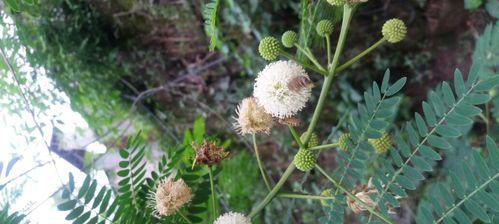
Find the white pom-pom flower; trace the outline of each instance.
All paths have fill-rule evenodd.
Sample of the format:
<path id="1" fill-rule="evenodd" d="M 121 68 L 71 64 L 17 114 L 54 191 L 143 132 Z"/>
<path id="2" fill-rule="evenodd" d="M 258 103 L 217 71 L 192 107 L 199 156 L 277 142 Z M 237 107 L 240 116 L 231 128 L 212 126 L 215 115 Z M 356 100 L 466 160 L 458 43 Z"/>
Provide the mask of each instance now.
<path id="1" fill-rule="evenodd" d="M 229 212 L 222 215 L 215 220 L 214 224 L 251 224 L 251 222 L 249 218 L 248 218 L 244 215 L 240 213 L 233 212 Z"/>
<path id="2" fill-rule="evenodd" d="M 313 86 L 306 71 L 299 65 L 291 61 L 277 61 L 266 66 L 258 75 L 255 81 L 254 90 L 254 96 L 257 100 L 258 104 L 264 108 L 266 112 L 277 118 L 284 118 L 292 116 L 304 108 L 311 95 L 311 90 Z"/>

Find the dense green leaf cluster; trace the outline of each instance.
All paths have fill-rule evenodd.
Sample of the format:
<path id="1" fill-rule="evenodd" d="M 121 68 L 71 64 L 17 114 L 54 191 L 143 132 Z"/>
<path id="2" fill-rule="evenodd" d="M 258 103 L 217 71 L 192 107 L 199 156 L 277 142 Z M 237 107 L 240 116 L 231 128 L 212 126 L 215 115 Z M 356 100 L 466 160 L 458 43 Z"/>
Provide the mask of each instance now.
<path id="1" fill-rule="evenodd" d="M 155 201 L 151 195 L 156 189 L 158 182 L 167 178 L 172 174 L 176 178 L 182 178 L 190 188 L 194 197 L 182 210 L 189 222 L 194 223 L 201 223 L 208 218 L 208 201 L 211 194 L 209 176 L 205 169 L 199 166 L 191 167 L 192 154 L 186 152 L 191 150 L 191 142 L 203 141 L 205 130 L 204 119 L 200 118 L 195 122 L 193 131 L 187 130 L 184 139 L 186 144 L 168 148 L 165 153 L 159 160 L 154 170 L 147 174 L 147 167 L 148 163 L 144 156 L 146 148 L 140 140 L 140 134 L 129 138 L 124 148 L 119 151 L 121 159 L 117 173 L 119 179 L 117 193 L 103 186 L 97 193 L 97 182 L 88 175 L 77 193 L 73 193 L 75 186 L 72 174 L 62 196 L 64 201 L 57 206 L 60 211 L 70 211 L 66 218 L 74 223 L 106 223 L 110 222 L 127 223 L 186 223 L 186 219 L 178 213 L 167 217 L 157 217 L 154 211 Z M 214 173 L 215 178 L 220 172 L 221 168 L 215 168 Z"/>
<path id="2" fill-rule="evenodd" d="M 496 223 L 499 212 L 499 149 L 491 137 L 487 137 L 486 142 L 489 156 L 485 157 L 473 149 L 471 158 L 455 170 L 451 171 L 446 181 L 441 181 L 430 186 L 427 191 L 427 196 L 423 201 L 419 203 L 416 221 L 418 223 L 470 223 L 474 220 L 478 219 L 487 223 Z"/>
<path id="3" fill-rule="evenodd" d="M 388 69 L 384 75 L 381 87 L 374 81 L 372 86 L 368 91 L 364 92 L 365 103 L 357 105 L 357 113 L 352 115 L 350 124 L 348 127 L 352 141 L 347 141 L 348 149 L 347 151 L 338 150 L 338 156 L 336 159 L 338 166 L 334 173 L 340 184 L 352 188 L 356 182 L 362 180 L 366 168 L 369 163 L 368 159 L 376 150 L 368 143 L 368 139 L 374 139 L 381 138 L 384 132 L 386 132 L 390 125 L 389 121 L 395 113 L 401 97 L 393 96 L 402 89 L 406 81 L 405 77 L 398 80 L 393 84 L 389 84 L 390 72 Z M 330 223 L 341 223 L 343 220 L 337 217 L 343 217 L 344 210 L 344 206 L 340 205 L 344 198 L 337 189 L 334 195 L 338 197 L 335 204 L 330 207 L 326 207 L 327 212 L 323 222 Z"/>

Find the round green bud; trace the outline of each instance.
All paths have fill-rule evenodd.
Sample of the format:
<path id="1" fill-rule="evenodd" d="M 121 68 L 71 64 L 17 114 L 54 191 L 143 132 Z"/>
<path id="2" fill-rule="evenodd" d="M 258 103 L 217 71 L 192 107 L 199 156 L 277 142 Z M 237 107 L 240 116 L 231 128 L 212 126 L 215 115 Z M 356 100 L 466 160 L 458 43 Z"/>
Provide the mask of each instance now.
<path id="1" fill-rule="evenodd" d="M 260 54 L 265 60 L 270 60 L 268 61 L 274 60 L 277 58 L 281 49 L 279 41 L 275 38 L 273 37 L 264 37 L 260 42 L 258 49 Z"/>
<path id="2" fill-rule="evenodd" d="M 287 31 L 282 35 L 281 40 L 282 44 L 287 48 L 292 48 L 297 41 L 297 36 L 296 32 L 292 31 Z"/>
<path id="3" fill-rule="evenodd" d="M 319 145 L 319 140 L 318 136 L 314 133 L 313 132 L 308 143 L 308 148 L 314 147 Z M 304 132 L 300 137 L 301 141 L 303 142 L 305 139 L 306 132 Z"/>
<path id="4" fill-rule="evenodd" d="M 328 3 L 334 6 L 343 6 L 346 2 L 346 0 L 327 0 Z"/>
<path id="5" fill-rule="evenodd" d="M 320 36 L 325 37 L 331 34 L 333 30 L 334 26 L 332 22 L 329 20 L 322 20 L 318 22 L 316 28 L 317 34 Z"/>
<path id="6" fill-rule="evenodd" d="M 387 21 L 383 24 L 382 30 L 382 34 L 383 36 L 388 42 L 395 43 L 402 41 L 405 37 L 407 33 L 407 29 L 404 22 L 402 20 L 398 19 L 391 19 Z"/>
<path id="7" fill-rule="evenodd" d="M 315 157 L 311 151 L 306 149 L 300 149 L 295 156 L 293 162 L 297 169 L 298 169 L 305 172 L 311 169 L 315 166 L 316 162 L 316 158 Z"/>
<path id="8" fill-rule="evenodd" d="M 387 152 L 393 143 L 391 138 L 387 133 L 383 133 L 381 138 L 375 139 L 368 139 L 368 141 L 378 154 L 383 154 Z"/>
<path id="9" fill-rule="evenodd" d="M 490 97 L 493 98 L 497 96 L 498 95 L 497 90 L 496 88 L 492 88 L 494 89 L 490 89 L 489 92 Z"/>
<path id="10" fill-rule="evenodd" d="M 321 192 L 320 196 L 331 197 L 333 194 L 333 189 L 329 188 L 330 189 L 327 189 Z M 328 200 L 330 199 L 321 199 L 320 201 L 322 206 L 327 207 L 332 207 L 330 203 L 328 203 Z"/>
<path id="11" fill-rule="evenodd" d="M 349 133 L 345 133 L 341 135 L 338 140 L 339 148 L 344 151 L 348 151 L 348 142 L 351 141 L 351 134 Z"/>

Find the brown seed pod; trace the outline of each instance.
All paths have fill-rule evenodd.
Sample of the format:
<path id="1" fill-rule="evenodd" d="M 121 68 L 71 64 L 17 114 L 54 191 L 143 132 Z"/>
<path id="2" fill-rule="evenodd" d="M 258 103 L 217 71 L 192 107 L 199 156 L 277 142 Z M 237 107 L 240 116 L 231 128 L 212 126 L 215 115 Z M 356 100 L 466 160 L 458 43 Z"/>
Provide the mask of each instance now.
<path id="1" fill-rule="evenodd" d="M 292 79 L 288 82 L 287 87 L 292 91 L 297 92 L 301 90 L 299 89 L 306 88 L 312 88 L 313 86 L 313 84 L 308 77 L 303 76 L 299 76 Z"/>

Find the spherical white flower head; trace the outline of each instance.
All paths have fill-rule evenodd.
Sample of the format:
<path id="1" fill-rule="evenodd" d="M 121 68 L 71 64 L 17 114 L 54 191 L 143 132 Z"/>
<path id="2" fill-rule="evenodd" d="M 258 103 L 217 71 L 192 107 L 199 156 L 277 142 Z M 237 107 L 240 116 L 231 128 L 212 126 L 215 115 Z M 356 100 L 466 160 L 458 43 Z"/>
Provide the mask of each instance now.
<path id="1" fill-rule="evenodd" d="M 277 61 L 266 66 L 258 75 L 255 81 L 254 90 L 254 96 L 259 104 L 265 109 L 265 111 L 275 117 L 284 118 L 292 116 L 304 108 L 311 95 L 311 91 L 312 85 L 306 71 L 299 65 L 291 61 Z"/>
<path id="2" fill-rule="evenodd" d="M 229 212 L 222 215 L 215 220 L 214 224 L 251 224 L 251 222 L 249 218 L 248 218 L 244 215 L 240 213 L 233 212 Z"/>

